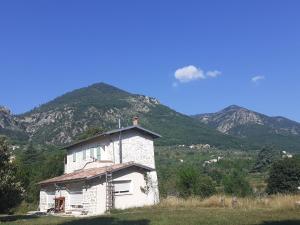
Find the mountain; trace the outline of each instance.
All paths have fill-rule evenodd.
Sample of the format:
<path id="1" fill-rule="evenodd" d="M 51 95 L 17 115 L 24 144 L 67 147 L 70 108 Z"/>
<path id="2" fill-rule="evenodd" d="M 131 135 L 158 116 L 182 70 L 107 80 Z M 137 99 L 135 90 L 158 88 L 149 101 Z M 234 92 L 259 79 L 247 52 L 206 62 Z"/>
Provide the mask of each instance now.
<path id="1" fill-rule="evenodd" d="M 131 119 L 135 116 L 139 116 L 141 125 L 164 136 L 157 143 L 162 145 L 207 143 L 214 146 L 226 148 L 238 148 L 245 143 L 239 139 L 215 130 L 200 122 L 196 119 L 179 113 L 160 103 L 157 99 L 142 95 L 133 94 L 104 83 L 98 83 L 90 86 L 72 91 L 34 109 L 21 115 L 13 116 L 9 114 L 7 121 L 2 129 L 13 131 L 19 131 L 28 136 L 30 140 L 37 143 L 63 145 L 72 142 L 81 133 L 92 127 L 101 127 L 107 130 L 117 128 L 118 118 L 121 118 L 122 126 L 131 125 Z"/>
<path id="2" fill-rule="evenodd" d="M 24 132 L 24 128 L 17 118 L 13 115 L 12 115 L 10 110 L 7 108 L 3 106 L 0 106 L 0 134 L 3 134 L 8 136 L 14 139 L 19 139 L 20 141 L 28 139 L 28 137 L 25 131 Z"/>
<path id="3" fill-rule="evenodd" d="M 218 112 L 214 113 L 201 114 L 193 116 L 201 122 L 225 134 L 226 134 L 245 139 L 253 144 L 262 145 L 273 145 L 288 150 L 300 151 L 300 123 L 288 119 L 283 117 L 271 117 L 236 105 L 232 105 Z"/>

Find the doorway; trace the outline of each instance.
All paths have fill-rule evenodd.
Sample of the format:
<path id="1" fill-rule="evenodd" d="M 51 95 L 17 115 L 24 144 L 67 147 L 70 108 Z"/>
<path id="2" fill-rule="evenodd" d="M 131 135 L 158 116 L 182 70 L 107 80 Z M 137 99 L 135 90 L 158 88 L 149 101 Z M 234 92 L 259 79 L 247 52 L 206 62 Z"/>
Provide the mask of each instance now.
<path id="1" fill-rule="evenodd" d="M 55 212 L 60 213 L 65 212 L 65 197 L 59 197 L 55 198 Z"/>

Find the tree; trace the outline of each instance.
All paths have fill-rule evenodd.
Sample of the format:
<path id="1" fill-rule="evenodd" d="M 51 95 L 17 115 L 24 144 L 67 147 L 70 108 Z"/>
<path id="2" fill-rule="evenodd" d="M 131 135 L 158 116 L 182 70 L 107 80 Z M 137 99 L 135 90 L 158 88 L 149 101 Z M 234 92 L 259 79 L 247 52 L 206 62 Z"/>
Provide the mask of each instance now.
<path id="1" fill-rule="evenodd" d="M 61 150 L 57 150 L 56 148 L 47 147 L 43 147 L 29 143 L 25 148 L 20 151 L 16 158 L 17 171 L 17 175 L 23 186 L 25 190 L 24 198 L 27 203 L 37 203 L 39 199 L 39 187 L 37 183 L 42 180 L 53 177 L 63 174 L 64 165 L 63 160 L 65 152 Z"/>
<path id="2" fill-rule="evenodd" d="M 261 172 L 269 169 L 274 162 L 280 159 L 280 152 L 275 150 L 273 147 L 269 146 L 266 146 L 262 148 L 258 154 L 255 164 L 252 170 L 252 172 Z"/>
<path id="3" fill-rule="evenodd" d="M 40 180 L 38 179 L 42 171 L 43 162 L 43 158 L 41 152 L 37 150 L 37 148 L 30 142 L 20 153 L 17 157 L 16 163 L 17 167 L 17 174 L 18 178 L 21 182 L 22 185 L 25 190 L 24 197 L 25 201 L 29 203 L 37 202 L 38 198 L 38 186 L 35 184 Z"/>
<path id="4" fill-rule="evenodd" d="M 270 171 L 268 180 L 267 181 L 267 194 L 271 194 L 284 193 L 282 194 L 296 193 L 298 192 L 298 188 L 300 185 L 300 159 L 298 158 L 287 158 L 279 161 L 273 164 Z"/>
<path id="5" fill-rule="evenodd" d="M 10 209 L 20 203 L 22 199 L 22 188 L 20 183 L 16 178 L 16 170 L 13 162 L 10 161 L 11 157 L 11 153 L 10 153 L 7 141 L 8 140 L 4 137 L 0 137 L 0 213 L 8 212 Z"/>
<path id="6" fill-rule="evenodd" d="M 215 185 L 211 178 L 201 173 L 200 170 L 193 166 L 190 165 L 180 168 L 177 174 L 177 189 L 181 197 L 197 196 L 206 197 L 213 195 L 216 192 Z"/>
<path id="7" fill-rule="evenodd" d="M 228 175 L 224 177 L 223 181 L 224 191 L 226 194 L 230 194 L 242 197 L 244 197 L 251 194 L 252 193 L 252 189 L 249 183 L 245 178 L 242 173 L 241 173 L 236 170 L 234 170 Z"/>

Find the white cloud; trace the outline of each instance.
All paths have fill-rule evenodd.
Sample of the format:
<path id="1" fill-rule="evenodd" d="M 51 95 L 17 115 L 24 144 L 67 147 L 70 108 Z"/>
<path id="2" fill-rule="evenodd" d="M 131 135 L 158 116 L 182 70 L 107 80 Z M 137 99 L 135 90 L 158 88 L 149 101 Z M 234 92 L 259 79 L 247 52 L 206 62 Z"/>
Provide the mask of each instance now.
<path id="1" fill-rule="evenodd" d="M 180 68 L 175 71 L 175 78 L 181 82 L 185 83 L 188 82 L 195 80 L 201 79 L 205 79 L 205 77 L 204 72 L 199 68 L 194 67 L 196 66 L 190 65 L 185 67 Z"/>
<path id="2" fill-rule="evenodd" d="M 251 78 L 251 81 L 254 83 L 256 83 L 260 81 L 260 80 L 264 80 L 265 78 L 265 76 L 255 76 Z"/>
<path id="3" fill-rule="evenodd" d="M 217 70 L 212 70 L 214 71 L 208 71 L 206 72 L 206 76 L 209 77 L 214 78 L 221 75 L 222 73 L 221 72 Z"/>

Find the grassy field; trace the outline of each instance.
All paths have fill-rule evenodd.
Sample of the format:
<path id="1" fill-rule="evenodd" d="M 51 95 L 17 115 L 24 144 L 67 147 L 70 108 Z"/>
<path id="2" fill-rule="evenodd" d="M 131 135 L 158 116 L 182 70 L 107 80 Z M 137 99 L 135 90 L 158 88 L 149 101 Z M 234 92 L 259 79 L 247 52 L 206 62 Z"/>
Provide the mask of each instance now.
<path id="1" fill-rule="evenodd" d="M 24 216 L 1 217 L 1 224 L 11 225 L 15 224 L 30 225 L 81 225 L 87 224 L 92 225 L 170 225 L 228 225 L 244 225 L 248 224 L 255 225 L 293 225 L 300 224 L 300 210 L 279 210 L 257 209 L 252 209 L 246 210 L 242 209 L 214 208 L 204 208 L 199 207 L 195 208 L 170 208 L 160 209 L 156 208 L 152 209 L 137 209 L 130 211 L 126 211 L 119 213 L 115 213 L 109 216 L 104 216 L 85 218 L 66 218 L 50 216 L 46 216 L 38 218 L 32 218 Z M 11 221 L 4 222 L 4 221 L 10 219 Z"/>
<path id="2" fill-rule="evenodd" d="M 111 215 L 83 218 L 61 217 L 53 216 L 31 217 L 19 215 L 13 216 L 4 216 L 0 217 L 1 224 L 10 225 L 17 225 L 21 224 L 28 225 L 82 225 L 86 224 L 93 225 L 179 225 L 255 225 L 300 225 L 300 210 L 294 204 L 299 197 L 297 196 L 282 196 L 265 199 L 239 199 L 238 204 L 236 208 L 231 208 L 231 198 L 225 198 L 225 206 L 221 207 L 219 200 L 219 196 L 215 196 L 204 200 L 195 199 L 183 200 L 174 198 L 163 200 L 161 204 L 154 207 L 138 208 L 129 210 L 113 212 Z"/>

